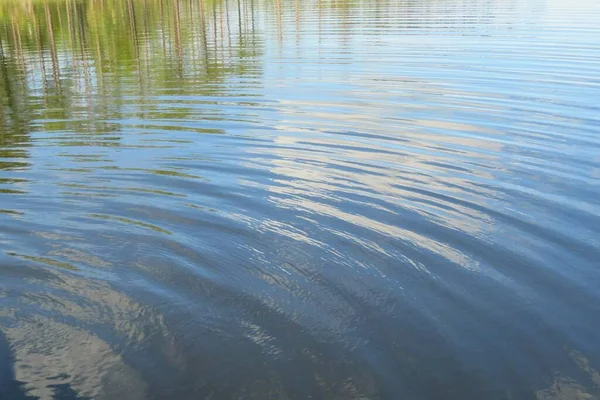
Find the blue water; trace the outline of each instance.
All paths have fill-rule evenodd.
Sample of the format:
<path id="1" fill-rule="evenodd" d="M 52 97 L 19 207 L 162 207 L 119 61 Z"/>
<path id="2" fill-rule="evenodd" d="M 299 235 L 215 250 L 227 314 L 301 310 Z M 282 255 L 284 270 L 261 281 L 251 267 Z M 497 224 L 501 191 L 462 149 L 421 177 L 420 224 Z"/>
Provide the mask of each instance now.
<path id="1" fill-rule="evenodd" d="M 68 0 L 4 1 L 0 8 L 0 399 L 533 399 L 600 399 L 600 2 L 547 0 L 296 0 Z"/>

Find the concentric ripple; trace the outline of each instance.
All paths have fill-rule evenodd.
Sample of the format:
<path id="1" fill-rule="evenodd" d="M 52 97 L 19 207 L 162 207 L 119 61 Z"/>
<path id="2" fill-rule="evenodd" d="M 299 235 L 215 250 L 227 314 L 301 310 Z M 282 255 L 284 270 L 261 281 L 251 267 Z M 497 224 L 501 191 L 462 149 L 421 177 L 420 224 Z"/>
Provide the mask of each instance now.
<path id="1" fill-rule="evenodd" d="M 402 0 L 4 0 L 0 5 L 0 399 L 538 399 L 600 399 L 600 131 L 600 2 L 589 0 Z"/>

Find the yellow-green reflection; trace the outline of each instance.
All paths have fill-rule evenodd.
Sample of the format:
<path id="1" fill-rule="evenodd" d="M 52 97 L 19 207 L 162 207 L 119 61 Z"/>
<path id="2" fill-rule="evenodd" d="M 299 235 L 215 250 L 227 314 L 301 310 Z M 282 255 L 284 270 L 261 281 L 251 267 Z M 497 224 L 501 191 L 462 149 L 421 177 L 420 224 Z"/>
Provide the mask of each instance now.
<path id="1" fill-rule="evenodd" d="M 222 86 L 228 76 L 251 77 L 261 73 L 255 58 L 261 51 L 253 26 L 220 1 L 140 0 L 59 1 L 3 2 L 0 7 L 0 92 L 2 99 L 0 110 L 0 130 L 12 132 L 15 142 L 19 133 L 27 132 L 29 121 L 42 119 L 47 131 L 70 130 L 84 130 L 92 132 L 105 132 L 118 129 L 118 125 L 108 123 L 123 116 L 123 109 L 129 106 L 128 98 L 135 97 L 138 106 L 150 101 L 153 94 L 219 96 L 224 93 Z M 139 115 L 160 113 L 160 108 L 147 105 Z M 178 117 L 185 117 L 186 109 L 180 108 Z"/>

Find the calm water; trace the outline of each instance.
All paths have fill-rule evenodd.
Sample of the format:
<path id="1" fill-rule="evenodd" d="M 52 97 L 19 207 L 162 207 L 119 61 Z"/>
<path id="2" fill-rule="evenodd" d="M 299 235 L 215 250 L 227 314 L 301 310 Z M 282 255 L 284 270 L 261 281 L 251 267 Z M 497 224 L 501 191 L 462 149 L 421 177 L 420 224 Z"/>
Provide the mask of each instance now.
<path id="1" fill-rule="evenodd" d="M 600 2 L 591 0 L 73 0 L 3 0 L 0 9 L 0 399 L 488 399 L 600 399 Z"/>

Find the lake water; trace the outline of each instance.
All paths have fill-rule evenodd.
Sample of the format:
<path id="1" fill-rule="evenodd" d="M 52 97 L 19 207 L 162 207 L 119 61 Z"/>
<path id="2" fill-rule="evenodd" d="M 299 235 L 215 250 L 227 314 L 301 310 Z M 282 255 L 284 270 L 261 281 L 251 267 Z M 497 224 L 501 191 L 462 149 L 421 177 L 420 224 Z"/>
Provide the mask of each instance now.
<path id="1" fill-rule="evenodd" d="M 3 0 L 0 9 L 0 399 L 486 399 L 587 400 L 600 398 L 600 2 L 593 0 Z"/>

